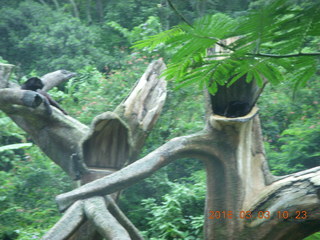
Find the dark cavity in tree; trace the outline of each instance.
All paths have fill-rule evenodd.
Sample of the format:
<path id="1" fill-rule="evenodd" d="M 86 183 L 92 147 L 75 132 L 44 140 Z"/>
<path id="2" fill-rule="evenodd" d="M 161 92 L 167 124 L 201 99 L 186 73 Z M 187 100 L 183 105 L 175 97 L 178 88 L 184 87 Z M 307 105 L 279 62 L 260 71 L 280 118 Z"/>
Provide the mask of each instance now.
<path id="1" fill-rule="evenodd" d="M 224 116 L 228 117 L 233 118 L 244 116 L 248 114 L 249 113 L 251 109 L 248 102 L 236 101 L 231 101 L 227 106 L 224 113 Z"/>
<path id="2" fill-rule="evenodd" d="M 263 88 L 259 88 L 255 80 L 248 83 L 246 82 L 244 77 L 228 87 L 228 85 L 218 86 L 218 90 L 215 95 L 210 95 L 212 111 L 214 115 L 215 114 L 226 117 L 233 118 L 244 116 L 248 114 L 256 103 L 257 100 Z"/>

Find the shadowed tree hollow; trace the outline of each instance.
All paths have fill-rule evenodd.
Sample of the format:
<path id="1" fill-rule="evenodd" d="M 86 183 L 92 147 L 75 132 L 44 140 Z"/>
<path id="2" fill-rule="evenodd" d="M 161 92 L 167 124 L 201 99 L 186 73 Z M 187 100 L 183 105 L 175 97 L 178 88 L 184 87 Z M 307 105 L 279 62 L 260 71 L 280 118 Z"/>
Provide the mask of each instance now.
<path id="1" fill-rule="evenodd" d="M 255 80 L 248 83 L 243 79 L 228 87 L 221 86 L 214 96 L 206 91 L 206 120 L 202 131 L 193 134 L 172 139 L 142 158 L 137 160 L 146 138 L 160 116 L 162 108 L 165 103 L 167 91 L 165 79 L 160 76 L 166 66 L 159 60 L 150 64 L 148 68 L 132 89 L 130 93 L 114 111 L 102 113 L 94 118 L 90 126 L 86 126 L 52 106 L 52 112 L 48 112 L 44 97 L 37 92 L 21 89 L 10 82 L 10 74 L 14 66 L 6 64 L 0 64 L 0 109 L 4 112 L 19 126 L 31 136 L 34 141 L 48 157 L 58 165 L 73 179 L 80 179 L 82 186 L 57 196 L 56 200 L 63 215 L 53 228 L 41 238 L 45 240 L 80 239 L 92 240 L 103 239 L 143 239 L 139 231 L 119 208 L 115 200 L 119 191 L 149 176 L 162 167 L 178 159 L 188 157 L 196 158 L 204 162 L 207 175 L 207 189 L 204 216 L 205 220 L 204 229 L 205 239 L 300 239 L 320 230 L 320 167 L 280 177 L 273 176 L 269 171 L 263 146 L 258 110 L 256 103 L 261 91 Z M 46 91 L 73 77 L 74 73 L 60 70 L 41 77 Z"/>

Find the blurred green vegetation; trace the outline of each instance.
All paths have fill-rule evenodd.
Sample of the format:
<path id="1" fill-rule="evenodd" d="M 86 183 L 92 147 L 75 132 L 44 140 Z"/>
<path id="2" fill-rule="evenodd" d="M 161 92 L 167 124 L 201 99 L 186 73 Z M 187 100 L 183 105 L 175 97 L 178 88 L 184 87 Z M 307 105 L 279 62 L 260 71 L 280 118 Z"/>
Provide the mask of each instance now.
<path id="1" fill-rule="evenodd" d="M 268 86 L 265 90 L 259 101 L 260 113 L 263 129 L 266 150 L 272 172 L 276 175 L 283 175 L 320 165 L 320 150 L 319 146 L 320 138 L 320 110 L 319 106 L 320 102 L 320 78 L 318 74 L 308 83 L 306 87 L 298 90 L 293 97 L 293 92 L 289 82 L 275 86 Z"/>
<path id="2" fill-rule="evenodd" d="M 104 111 L 112 111 L 127 95 L 134 84 L 152 60 L 170 56 L 170 51 L 165 53 L 162 47 L 149 51 L 145 49 L 138 51 L 130 49 L 131 43 L 167 29 L 181 21 L 168 6 L 166 1 L 113 1 L 91 1 L 90 6 L 86 5 L 86 1 L 77 1 L 77 10 L 67 1 L 0 0 L 0 62 L 8 62 L 17 65 L 12 81 L 20 82 L 31 76 L 41 75 L 61 68 L 78 72 L 78 75 L 63 85 L 51 90 L 50 94 L 56 99 L 71 116 L 86 124 L 90 124 L 93 117 Z M 55 166 L 34 144 L 30 147 L 19 145 L 12 148 L 12 144 L 23 143 L 32 143 L 31 139 L 4 114 L 0 111 L 0 147 L 11 146 L 0 152 L 0 239 L 6 240 L 17 239 L 23 240 L 38 239 L 60 218 L 54 199 L 57 194 L 70 190 L 74 185 L 59 167 Z M 202 163 L 195 159 L 181 159 L 160 170 L 149 178 L 125 190 L 122 195 L 120 205 L 126 214 L 148 239 L 202 239 L 203 214 L 206 182 Z M 319 72 L 305 87 L 297 90 L 294 97 L 290 80 L 276 86 L 267 86 L 259 101 L 260 114 L 267 154 L 272 172 L 277 175 L 287 174 L 320 165 L 320 107 L 320 79 Z M 204 125 L 204 104 L 202 91 L 192 86 L 188 86 L 175 91 L 175 83 L 170 81 L 168 85 L 168 98 L 161 117 L 149 137 L 141 154 L 143 156 L 172 138 L 201 130 Z M 207 13 L 223 12 L 232 15 L 241 15 L 251 2 L 247 0 L 209 0 L 195 1 L 176 0 L 175 4 L 188 20 L 192 20 Z M 311 236 L 307 239 L 319 239 L 319 235 Z M 103 8 L 97 8 L 100 2 Z"/>

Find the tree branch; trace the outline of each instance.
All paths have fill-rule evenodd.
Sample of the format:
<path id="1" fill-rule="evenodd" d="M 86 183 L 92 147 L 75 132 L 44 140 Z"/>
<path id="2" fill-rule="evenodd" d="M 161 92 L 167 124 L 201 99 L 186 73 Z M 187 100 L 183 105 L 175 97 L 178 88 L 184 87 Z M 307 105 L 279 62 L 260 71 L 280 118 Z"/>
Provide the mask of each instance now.
<path id="1" fill-rule="evenodd" d="M 76 178 L 77 175 L 74 163 L 70 159 L 73 154 L 79 153 L 78 144 L 79 139 L 83 138 L 88 131 L 88 127 L 69 116 L 66 116 L 54 107 L 45 105 L 41 95 L 35 92 L 31 91 L 11 89 L 2 89 L 0 92 L 0 109 L 7 113 L 10 118 L 19 126 L 30 135 L 35 142 L 43 151 L 47 155 L 57 164 L 72 178 Z M 52 112 L 50 115 L 48 111 L 48 107 Z"/>
<path id="2" fill-rule="evenodd" d="M 78 201 L 70 207 L 59 221 L 40 239 L 43 240 L 58 240 L 65 239 L 68 237 L 80 226 L 84 219 L 83 203 L 82 201 Z"/>
<path id="3" fill-rule="evenodd" d="M 120 240 L 131 240 L 127 232 L 112 215 L 108 211 L 105 203 L 105 199 L 102 197 L 93 197 L 84 201 L 84 210 L 86 214 L 90 221 L 94 222 L 94 224 L 97 228 L 99 232 L 103 237 L 107 239 Z"/>
<path id="4" fill-rule="evenodd" d="M 9 85 L 9 79 L 12 72 L 12 70 L 14 67 L 14 65 L 8 64 L 0 64 L 0 89 L 5 88 L 7 88 Z"/>
<path id="5" fill-rule="evenodd" d="M 76 73 L 64 70 L 59 70 L 46 74 L 45 75 L 41 77 L 41 79 L 45 85 L 43 89 L 44 91 L 48 91 L 54 87 L 57 86 L 62 83 L 67 81 L 71 78 L 77 75 L 76 74 Z"/>
<path id="6" fill-rule="evenodd" d="M 74 190 L 57 196 L 56 199 L 60 210 L 62 211 L 69 207 L 74 201 L 98 195 L 107 195 L 109 194 L 125 188 L 140 180 L 149 176 L 162 167 L 185 154 L 192 154 L 192 152 L 200 152 L 202 143 L 204 148 L 209 151 L 215 151 L 216 149 L 210 145 L 214 141 L 210 138 L 206 138 L 204 133 L 200 132 L 200 133 L 188 136 L 175 138 L 169 141 L 143 158 L 112 174 L 89 183 L 82 186 Z M 210 148 L 208 149 L 209 144 Z"/>
<path id="7" fill-rule="evenodd" d="M 316 52 L 312 53 L 305 53 L 289 54 L 279 55 L 275 54 L 259 53 L 253 54 L 249 54 L 249 53 L 246 55 L 257 57 L 262 57 L 279 58 L 283 58 L 300 57 L 311 57 L 320 56 L 320 52 Z"/>
<path id="8" fill-rule="evenodd" d="M 73 8 L 73 13 L 74 17 L 79 18 L 79 14 L 80 16 L 79 12 L 76 2 L 73 0 L 69 0 L 69 1 Z"/>
<path id="9" fill-rule="evenodd" d="M 285 177 L 264 188 L 258 196 L 259 199 L 253 199 L 250 209 L 252 218 L 248 221 L 246 221 L 246 226 L 252 229 L 252 235 L 258 234 L 260 239 L 302 239 L 312 233 L 312 229 L 316 230 L 320 228 L 319 218 L 320 214 L 320 167 L 310 169 L 292 174 Z M 258 217 L 259 211 L 262 218 Z M 307 224 L 310 226 L 315 225 L 309 229 Z"/>
<path id="10" fill-rule="evenodd" d="M 188 25 L 193 28 L 192 24 L 182 15 L 174 5 L 171 0 L 167 0 L 167 1 L 172 9 L 179 18 Z"/>
<path id="11" fill-rule="evenodd" d="M 80 152 L 79 147 L 79 139 L 82 139 L 88 132 L 88 127 L 76 120 L 63 114 L 56 108 L 48 105 L 43 96 L 36 92 L 27 90 L 22 90 L 15 88 L 5 88 L 0 90 L 0 110 L 2 110 L 20 127 L 30 135 L 35 142 L 43 151 L 47 155 L 67 173 L 71 178 L 75 178 L 77 175 L 74 162 L 70 160 L 71 156 Z M 47 74 L 42 79 L 49 89 L 57 84 L 67 80 L 74 76 L 75 74 L 64 70 L 60 70 L 55 72 Z M 11 65 L 0 64 L 1 67 L 7 70 L 0 72 L 0 83 L 7 82 L 8 70 L 9 72 L 12 68 Z"/>
<path id="12" fill-rule="evenodd" d="M 109 206 L 110 211 L 113 215 L 119 222 L 128 232 L 130 236 L 133 240 L 143 240 L 143 238 L 139 232 L 139 231 L 126 216 L 121 210 L 116 203 L 110 196 L 106 196 L 107 201 L 110 203 Z"/>
<path id="13" fill-rule="evenodd" d="M 15 108 L 11 105 L 17 105 L 34 108 L 38 107 L 43 101 L 42 97 L 37 92 L 25 90 L 21 90 L 5 88 L 6 89 L 0 89 L 0 110 L 2 110 L 6 112 L 13 112 Z"/>
<path id="14" fill-rule="evenodd" d="M 247 53 L 246 56 L 255 57 L 261 57 L 278 58 L 282 58 L 301 57 L 313 57 L 320 56 L 320 52 L 306 53 L 304 53 L 300 52 L 302 53 L 290 54 L 285 54 L 281 55 L 264 53 Z M 214 44 L 218 45 L 224 49 L 232 51 L 237 51 L 237 49 L 229 47 L 229 46 L 225 44 L 220 40 Z M 224 52 L 223 54 L 208 55 L 208 57 L 228 57 L 232 54 Z M 206 37 L 202 37 L 205 38 L 211 39 L 213 40 L 217 40 L 216 38 Z M 200 37 L 198 36 L 194 35 L 197 37 Z"/>

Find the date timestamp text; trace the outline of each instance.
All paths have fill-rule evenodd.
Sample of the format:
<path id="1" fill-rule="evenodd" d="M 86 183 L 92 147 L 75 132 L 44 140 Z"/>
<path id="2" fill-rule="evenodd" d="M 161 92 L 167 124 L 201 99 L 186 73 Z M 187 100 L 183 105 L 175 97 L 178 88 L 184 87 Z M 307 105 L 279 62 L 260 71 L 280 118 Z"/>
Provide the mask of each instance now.
<path id="1" fill-rule="evenodd" d="M 209 219 L 231 219 L 235 218 L 240 219 L 249 219 L 247 220 L 253 219 L 251 220 L 260 219 L 269 219 L 273 218 L 282 219 L 288 219 L 305 220 L 309 217 L 307 211 L 295 211 L 294 213 L 287 211 L 278 211 L 273 214 L 272 215 L 270 211 L 260 211 L 256 212 L 248 211 L 241 211 L 237 212 L 231 211 L 209 211 Z"/>

